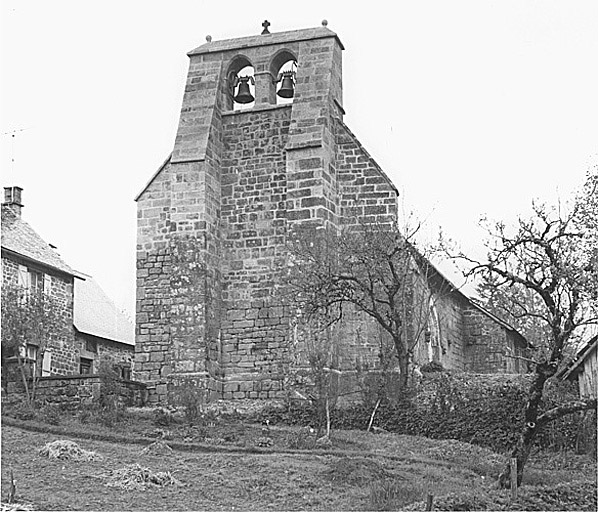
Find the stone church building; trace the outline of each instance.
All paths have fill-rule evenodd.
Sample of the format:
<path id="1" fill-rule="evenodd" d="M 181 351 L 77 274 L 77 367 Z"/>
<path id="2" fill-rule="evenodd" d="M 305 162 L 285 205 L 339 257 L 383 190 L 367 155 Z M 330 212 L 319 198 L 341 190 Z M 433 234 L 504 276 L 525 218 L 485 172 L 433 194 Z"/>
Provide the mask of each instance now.
<path id="1" fill-rule="evenodd" d="M 327 26 L 271 34 L 265 21 L 262 34 L 234 39 L 208 42 L 189 52 L 190 64 L 173 151 L 138 196 L 136 351 L 133 378 L 147 383 L 152 402 L 166 402 L 172 386 L 189 379 L 209 389 L 213 396 L 224 398 L 269 398 L 281 396 L 293 346 L 290 310 L 274 297 L 288 267 L 287 236 L 298 224 L 343 226 L 362 218 L 385 224 L 396 220 L 398 193 L 393 183 L 343 122 L 342 73 L 342 42 Z M 517 354 L 526 344 L 519 334 L 454 289 L 434 305 L 433 318 L 416 353 L 416 362 L 440 361 L 445 367 L 474 372 L 519 371 L 516 360 L 503 357 L 505 346 Z M 380 328 L 365 315 L 354 311 L 339 330 L 343 367 L 350 368 L 356 358 L 368 360 L 375 366 L 379 350 Z M 444 281 L 439 273 L 432 281 Z"/>

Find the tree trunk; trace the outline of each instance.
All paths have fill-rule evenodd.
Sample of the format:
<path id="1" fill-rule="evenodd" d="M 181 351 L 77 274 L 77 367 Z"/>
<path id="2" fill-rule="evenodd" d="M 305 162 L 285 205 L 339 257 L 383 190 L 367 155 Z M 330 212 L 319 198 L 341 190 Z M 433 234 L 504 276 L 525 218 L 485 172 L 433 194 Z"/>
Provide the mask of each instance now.
<path id="1" fill-rule="evenodd" d="M 524 468 L 529 456 L 537 430 L 537 422 L 540 403 L 542 398 L 544 385 L 546 381 L 554 372 L 548 363 L 544 363 L 536 365 L 536 373 L 530 387 L 528 395 L 528 400 L 524 408 L 524 425 L 517 442 L 511 453 L 511 458 L 517 459 L 517 480 L 519 486 L 521 484 Z M 508 461 L 499 477 L 499 487 L 504 488 L 510 487 L 511 475 L 510 463 Z"/>
<path id="2" fill-rule="evenodd" d="M 23 384 L 25 391 L 27 403 L 30 409 L 33 410 L 33 403 L 32 401 L 26 374 L 25 369 L 25 364 L 19 353 L 17 351 L 17 359 L 20 372 L 22 379 Z"/>
<path id="3" fill-rule="evenodd" d="M 401 390 L 407 389 L 409 378 L 408 380 L 408 375 L 409 363 L 408 359 L 405 355 L 404 357 L 399 357 L 399 368 L 400 372 L 399 379 L 399 385 Z"/>

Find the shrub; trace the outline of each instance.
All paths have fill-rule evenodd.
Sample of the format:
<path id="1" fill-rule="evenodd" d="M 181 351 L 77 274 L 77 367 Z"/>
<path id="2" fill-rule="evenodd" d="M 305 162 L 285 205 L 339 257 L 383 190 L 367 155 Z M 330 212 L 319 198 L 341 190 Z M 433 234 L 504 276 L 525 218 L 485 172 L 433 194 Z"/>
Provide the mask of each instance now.
<path id="1" fill-rule="evenodd" d="M 438 372 L 442 372 L 446 370 L 445 369 L 441 363 L 435 361 L 431 361 L 421 366 L 420 371 L 424 373 Z"/>
<path id="2" fill-rule="evenodd" d="M 487 375 L 453 374 L 447 371 L 427 373 L 416 396 L 407 393 L 393 400 L 382 400 L 376 413 L 374 425 L 395 433 L 424 436 L 435 439 L 453 439 L 486 447 L 497 452 L 509 451 L 518 438 L 523 419 L 522 410 L 526 397 L 527 377 L 502 375 Z M 547 426 L 536 438 L 536 446 L 543 449 L 572 450 L 595 453 L 596 441 L 595 414 L 589 413 L 566 416 Z M 266 406 L 254 416 L 256 421 L 270 420 L 271 424 L 279 423 L 304 426 L 317 424 L 317 416 L 313 407 L 305 403 L 298 404 L 289 401 L 282 406 Z M 331 412 L 331 424 L 336 428 L 366 430 L 373 408 L 360 402 Z M 549 392 L 542 409 L 546 410 L 566 398 L 565 394 L 572 392 L 564 387 Z"/>
<path id="3" fill-rule="evenodd" d="M 424 494 L 423 487 L 415 485 L 411 481 L 387 479 L 371 483 L 369 497 L 369 506 L 370 510 L 383 511 L 400 510 L 404 505 L 421 499 Z"/>
<path id="4" fill-rule="evenodd" d="M 2 413 L 19 420 L 26 421 L 35 419 L 36 415 L 36 411 L 25 401 L 21 401 L 13 404 L 2 407 Z"/>
<path id="5" fill-rule="evenodd" d="M 175 420 L 175 419 L 172 413 L 166 409 L 159 407 L 154 410 L 153 415 L 153 421 L 154 425 L 159 426 L 170 426 Z"/>
<path id="6" fill-rule="evenodd" d="M 289 433 L 286 439 L 286 445 L 291 449 L 304 450 L 308 450 L 316 448 L 316 438 L 314 435 L 310 435 L 309 432 L 303 431 L 293 432 Z"/>
<path id="7" fill-rule="evenodd" d="M 207 390 L 191 381 L 187 381 L 173 388 L 172 392 L 173 396 L 173 401 L 175 405 L 184 409 L 185 418 L 190 424 L 198 421 L 204 419 L 204 411 L 205 405 L 208 401 Z"/>
<path id="8" fill-rule="evenodd" d="M 79 421 L 84 424 L 89 423 L 97 423 L 107 427 L 111 427 L 126 420 L 128 417 L 126 406 L 120 396 L 119 375 L 113 364 L 109 361 L 103 361 L 100 365 L 98 373 L 101 379 L 100 383 L 99 392 L 94 396 L 91 404 L 81 404 L 78 415 Z"/>
<path id="9" fill-rule="evenodd" d="M 41 408 L 38 413 L 38 419 L 42 421 L 51 425 L 59 425 L 62 419 L 64 412 L 61 407 L 55 404 L 47 404 Z"/>

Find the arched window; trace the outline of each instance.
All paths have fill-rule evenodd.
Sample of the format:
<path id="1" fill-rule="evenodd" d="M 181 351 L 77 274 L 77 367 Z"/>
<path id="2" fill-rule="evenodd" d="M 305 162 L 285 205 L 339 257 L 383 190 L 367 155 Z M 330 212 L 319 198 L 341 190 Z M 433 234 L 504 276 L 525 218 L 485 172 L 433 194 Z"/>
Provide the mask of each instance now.
<path id="1" fill-rule="evenodd" d="M 255 105 L 255 86 L 254 69 L 250 61 L 242 55 L 233 60 L 230 66 L 227 74 L 226 107 L 230 110 L 239 110 L 251 108 Z"/>
<path id="2" fill-rule="evenodd" d="M 428 327 L 426 333 L 426 340 L 428 347 L 428 361 L 440 363 L 442 358 L 441 340 L 440 331 L 440 325 L 438 313 L 432 297 L 429 303 Z"/>

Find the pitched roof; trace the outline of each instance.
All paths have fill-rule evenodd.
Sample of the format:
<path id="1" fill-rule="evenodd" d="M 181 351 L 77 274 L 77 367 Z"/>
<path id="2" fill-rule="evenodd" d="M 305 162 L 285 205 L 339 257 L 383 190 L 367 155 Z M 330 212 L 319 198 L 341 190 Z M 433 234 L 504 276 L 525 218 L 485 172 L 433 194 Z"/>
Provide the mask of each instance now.
<path id="1" fill-rule="evenodd" d="M 598 345 L 598 335 L 597 335 L 587 341 L 587 342 L 583 344 L 581 348 L 576 355 L 557 375 L 563 379 L 568 378 L 576 369 L 580 367 L 585 360 L 593 351 L 597 349 Z"/>
<path id="2" fill-rule="evenodd" d="M 76 280 L 74 287 L 74 326 L 80 332 L 113 341 L 131 345 L 135 344 L 134 326 L 124 313 L 120 311 L 114 303 L 94 280 L 91 276 L 85 276 L 85 280 Z"/>
<path id="3" fill-rule="evenodd" d="M 55 269 L 73 276 L 78 276 L 78 273 L 71 269 L 47 243 L 24 221 L 14 212 L 10 206 L 2 205 L 1 212 L 1 245 L 2 249 L 16 254 L 45 266 Z"/>

